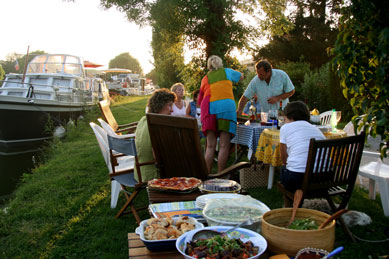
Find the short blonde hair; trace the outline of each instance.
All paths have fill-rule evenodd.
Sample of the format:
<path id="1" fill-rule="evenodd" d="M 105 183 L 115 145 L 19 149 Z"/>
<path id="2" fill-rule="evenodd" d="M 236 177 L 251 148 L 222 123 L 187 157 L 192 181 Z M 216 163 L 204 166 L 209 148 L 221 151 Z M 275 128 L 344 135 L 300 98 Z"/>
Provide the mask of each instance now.
<path id="1" fill-rule="evenodd" d="M 185 88 L 183 84 L 181 83 L 175 83 L 175 85 L 174 83 L 170 89 L 173 93 L 174 92 L 176 91 L 178 87 L 182 87 L 184 90 L 184 94 L 185 92 Z"/>
<path id="2" fill-rule="evenodd" d="M 210 70 L 215 70 L 219 69 L 223 67 L 223 63 L 222 59 L 218 56 L 217 55 L 213 55 L 209 57 L 207 63 L 207 68 Z"/>

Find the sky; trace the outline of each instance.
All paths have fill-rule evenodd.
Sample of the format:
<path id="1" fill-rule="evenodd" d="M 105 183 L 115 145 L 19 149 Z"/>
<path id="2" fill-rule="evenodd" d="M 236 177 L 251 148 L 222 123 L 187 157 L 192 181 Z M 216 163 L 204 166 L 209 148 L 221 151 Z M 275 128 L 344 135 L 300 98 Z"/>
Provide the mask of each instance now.
<path id="1" fill-rule="evenodd" d="M 76 0 L 72 2 L 60 0 L 0 0 L 0 22 L 1 26 L 0 60 L 4 60 L 7 55 L 13 53 L 26 54 L 28 46 L 30 46 L 30 52 L 39 50 L 54 54 L 70 54 L 79 56 L 91 62 L 103 65 L 103 69 L 108 67 L 109 61 L 122 53 L 127 52 L 139 61 L 145 74 L 153 69 L 153 61 L 151 45 L 152 32 L 150 27 L 139 28 L 139 26 L 129 22 L 126 18 L 124 13 L 121 13 L 114 8 L 105 10 L 99 6 L 100 0 Z"/>

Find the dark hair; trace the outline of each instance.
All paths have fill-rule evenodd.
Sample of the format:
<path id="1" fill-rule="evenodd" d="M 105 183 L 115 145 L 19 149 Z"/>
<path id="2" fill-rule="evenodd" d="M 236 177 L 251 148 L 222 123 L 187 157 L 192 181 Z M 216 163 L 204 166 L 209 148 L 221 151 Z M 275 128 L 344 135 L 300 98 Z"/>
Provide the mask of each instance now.
<path id="1" fill-rule="evenodd" d="M 167 103 L 175 101 L 176 97 L 175 93 L 165 88 L 155 90 L 149 100 L 147 105 L 148 107 L 148 112 L 153 113 L 159 113 Z"/>
<path id="2" fill-rule="evenodd" d="M 270 62 L 265 59 L 264 60 L 260 60 L 255 64 L 256 70 L 259 70 L 262 66 L 265 72 L 269 72 L 272 68 L 271 64 L 270 63 Z"/>
<path id="3" fill-rule="evenodd" d="M 291 120 L 297 121 L 301 120 L 309 122 L 310 120 L 310 114 L 307 106 L 304 102 L 300 101 L 294 101 L 287 104 L 284 110 L 284 115 L 289 119 L 293 119 Z"/>
<path id="4" fill-rule="evenodd" d="M 197 98 L 198 95 L 200 91 L 199 89 L 195 90 L 194 90 L 192 94 L 193 98 L 193 99 Z"/>

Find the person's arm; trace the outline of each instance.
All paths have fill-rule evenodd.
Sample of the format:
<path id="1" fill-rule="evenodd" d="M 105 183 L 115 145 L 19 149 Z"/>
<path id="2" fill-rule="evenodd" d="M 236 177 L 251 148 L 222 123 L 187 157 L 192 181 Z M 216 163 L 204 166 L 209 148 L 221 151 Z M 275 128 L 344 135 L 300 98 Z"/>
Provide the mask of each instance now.
<path id="1" fill-rule="evenodd" d="M 281 160 L 284 166 L 285 164 L 286 166 L 288 156 L 287 152 L 287 148 L 286 144 L 280 143 L 280 148 Z"/>
<path id="2" fill-rule="evenodd" d="M 268 103 L 273 104 L 290 97 L 292 97 L 295 92 L 294 88 L 292 91 L 285 93 L 281 94 L 277 96 L 270 97 L 268 100 Z"/>
<path id="3" fill-rule="evenodd" d="M 238 104 L 237 115 L 241 115 L 244 107 L 246 103 L 247 103 L 249 99 L 243 95 L 242 96 L 240 99 Z"/>
<path id="4" fill-rule="evenodd" d="M 191 109 L 191 105 L 189 104 L 186 109 L 186 115 L 191 117 L 190 114 Z"/>

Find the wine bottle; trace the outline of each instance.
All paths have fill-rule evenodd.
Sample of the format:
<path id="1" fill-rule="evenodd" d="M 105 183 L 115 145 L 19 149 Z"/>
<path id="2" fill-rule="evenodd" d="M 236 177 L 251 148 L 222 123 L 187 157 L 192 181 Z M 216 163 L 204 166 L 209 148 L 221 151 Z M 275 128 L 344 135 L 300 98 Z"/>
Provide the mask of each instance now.
<path id="1" fill-rule="evenodd" d="M 255 101 L 251 100 L 251 104 L 249 108 L 250 114 L 249 113 L 250 117 L 250 122 L 252 123 L 256 122 L 257 112 L 256 113 L 256 108 L 254 104 L 254 102 Z"/>
<path id="2" fill-rule="evenodd" d="M 284 123 L 284 116 L 282 106 L 282 101 L 281 99 L 280 104 L 278 111 L 278 117 L 277 128 L 280 129 L 280 128 Z"/>

